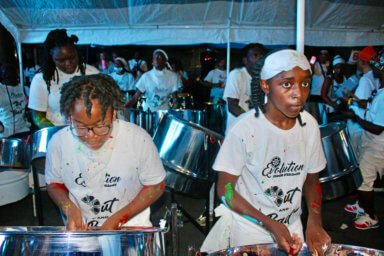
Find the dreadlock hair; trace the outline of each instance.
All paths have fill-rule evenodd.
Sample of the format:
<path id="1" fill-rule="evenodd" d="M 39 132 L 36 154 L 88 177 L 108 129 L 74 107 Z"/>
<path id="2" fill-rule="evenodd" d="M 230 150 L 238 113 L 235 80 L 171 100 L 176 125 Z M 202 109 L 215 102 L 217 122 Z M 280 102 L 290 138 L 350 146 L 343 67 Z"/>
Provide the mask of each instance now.
<path id="1" fill-rule="evenodd" d="M 65 29 L 57 29 L 49 32 L 49 33 L 44 43 L 44 51 L 42 64 L 40 70 L 43 74 L 43 78 L 47 85 L 47 89 L 50 93 L 51 80 L 59 82 L 59 76 L 57 71 L 56 66 L 52 59 L 51 51 L 55 48 L 60 47 L 64 47 L 68 45 L 76 46 L 74 43 L 78 42 L 78 37 L 72 34 L 69 38 Z M 79 60 L 78 67 L 82 75 L 85 75 L 85 63 Z"/>
<path id="2" fill-rule="evenodd" d="M 277 51 L 278 50 L 275 50 L 270 52 L 264 56 L 260 57 L 255 63 L 252 70 L 251 91 L 251 99 L 249 103 L 250 109 L 255 108 L 256 114 L 255 112 L 255 117 L 257 118 L 259 117 L 259 113 L 260 109 L 264 114 L 265 112 L 265 105 L 264 101 L 265 99 L 265 94 L 261 87 L 260 83 L 261 81 L 261 71 L 264 64 L 266 58 L 273 53 Z M 302 127 L 306 125 L 306 123 L 303 123 L 300 113 L 297 117 L 299 123 Z M 270 84 L 270 79 L 268 79 L 266 84 Z M 302 109 L 300 112 L 304 111 Z"/>
<path id="3" fill-rule="evenodd" d="M 115 81 L 110 76 L 103 74 L 76 76 L 68 82 L 64 84 L 61 89 L 60 108 L 61 113 L 66 117 L 68 117 L 74 106 L 76 100 L 82 99 L 86 108 L 86 113 L 89 118 L 91 118 L 92 100 L 99 100 L 102 110 L 102 119 L 104 119 L 106 112 L 110 107 L 112 110 L 119 110 L 123 109 L 124 103 L 124 99 L 119 87 Z"/>

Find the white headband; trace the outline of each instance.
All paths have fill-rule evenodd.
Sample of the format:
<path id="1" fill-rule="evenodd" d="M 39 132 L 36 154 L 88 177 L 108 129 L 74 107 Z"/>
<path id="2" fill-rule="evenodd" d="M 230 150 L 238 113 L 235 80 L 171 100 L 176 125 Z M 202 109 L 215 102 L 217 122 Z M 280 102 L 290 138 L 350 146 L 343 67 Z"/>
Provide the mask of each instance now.
<path id="1" fill-rule="evenodd" d="M 156 49 L 153 53 L 153 55 L 159 52 L 163 54 L 165 57 L 167 62 L 168 60 L 168 55 L 167 54 L 164 50 L 160 49 Z"/>
<path id="2" fill-rule="evenodd" d="M 124 58 L 120 57 L 116 57 L 115 60 L 115 61 L 119 61 L 123 64 L 124 68 L 124 69 L 129 70 L 128 64 L 126 60 Z"/>
<path id="3" fill-rule="evenodd" d="M 309 70 L 311 73 L 311 68 L 309 63 L 305 55 L 299 52 L 289 49 L 281 50 L 274 53 L 270 55 L 266 58 L 263 66 L 261 72 L 261 80 L 267 80 L 273 77 L 282 72 L 291 70 L 295 67 L 298 67 L 304 70 Z"/>
<path id="4" fill-rule="evenodd" d="M 336 65 L 341 63 L 344 64 L 345 62 L 343 58 L 339 55 L 336 55 L 334 58 L 333 63 L 332 61 L 332 66 L 336 66 Z"/>

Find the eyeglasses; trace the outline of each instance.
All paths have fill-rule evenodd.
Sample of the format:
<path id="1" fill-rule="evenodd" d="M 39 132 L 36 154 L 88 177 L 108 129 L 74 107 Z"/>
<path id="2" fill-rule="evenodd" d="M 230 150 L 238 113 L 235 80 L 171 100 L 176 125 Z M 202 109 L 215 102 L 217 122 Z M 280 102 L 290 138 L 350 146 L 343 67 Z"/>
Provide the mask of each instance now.
<path id="1" fill-rule="evenodd" d="M 78 127 L 70 126 L 71 131 L 73 134 L 74 135 L 78 137 L 83 137 L 88 135 L 90 130 L 96 135 L 106 135 L 110 131 L 112 124 L 112 123 L 108 125 L 102 125 L 89 128 L 87 127 Z"/>

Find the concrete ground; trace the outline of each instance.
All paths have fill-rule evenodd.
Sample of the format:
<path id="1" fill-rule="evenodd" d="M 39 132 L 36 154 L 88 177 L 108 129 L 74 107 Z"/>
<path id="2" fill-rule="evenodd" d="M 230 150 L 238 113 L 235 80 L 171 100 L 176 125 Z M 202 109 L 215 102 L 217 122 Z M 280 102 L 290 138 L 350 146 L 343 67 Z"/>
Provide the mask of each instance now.
<path id="1" fill-rule="evenodd" d="M 323 202 L 323 221 L 325 229 L 330 235 L 334 243 L 367 247 L 377 249 L 384 250 L 384 192 L 376 193 L 376 198 L 375 198 L 377 214 L 382 224 L 379 228 L 365 231 L 361 231 L 354 228 L 351 223 L 354 219 L 354 215 L 344 211 L 343 206 L 347 203 L 354 202 L 355 199 L 346 197 L 330 201 Z M 17 202 L 0 207 L 0 226 L 30 226 L 36 224 L 33 215 L 32 196 L 30 195 L 25 198 Z M 189 247 L 199 248 L 205 236 L 199 231 L 184 217 L 183 227 L 179 227 L 179 245 L 178 247 L 180 256 L 188 255 L 187 251 Z M 63 225 L 61 218 L 57 210 L 49 198 L 46 192 L 43 192 L 44 225 L 53 226 Z M 205 202 L 201 199 L 196 199 L 181 195 L 176 195 L 176 199 L 189 214 L 197 218 L 203 210 Z M 156 225 L 159 218 L 165 214 L 165 206 L 170 208 L 170 194 L 166 193 L 157 203 L 153 208 L 153 223 Z M 171 233 L 166 233 L 167 249 L 167 255 L 172 255 L 172 246 Z"/>

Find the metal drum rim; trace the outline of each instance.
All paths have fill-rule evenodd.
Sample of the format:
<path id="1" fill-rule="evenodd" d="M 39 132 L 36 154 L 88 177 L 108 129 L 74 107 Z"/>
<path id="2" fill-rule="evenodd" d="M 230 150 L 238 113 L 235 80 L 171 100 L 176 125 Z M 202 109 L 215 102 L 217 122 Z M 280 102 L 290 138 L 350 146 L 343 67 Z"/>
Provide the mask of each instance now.
<path id="1" fill-rule="evenodd" d="M 354 167 L 356 168 L 345 169 L 340 172 L 338 172 L 330 176 L 324 177 L 319 178 L 319 182 L 322 183 L 323 183 L 336 180 L 347 175 L 352 173 L 358 169 L 358 167 Z"/>
<path id="2" fill-rule="evenodd" d="M 190 121 L 180 119 L 176 117 L 176 116 L 169 113 L 166 113 L 162 118 L 162 119 L 166 116 L 170 117 L 172 120 L 172 118 L 177 120 L 174 121 L 180 122 L 185 125 L 187 126 L 191 126 L 191 127 L 201 131 L 208 135 L 213 135 L 219 139 L 225 139 L 223 138 L 225 137 L 220 134 L 207 128 L 200 125 L 192 122 Z M 161 124 L 161 121 L 160 122 Z"/>
<path id="3" fill-rule="evenodd" d="M 340 129 L 336 131 L 334 131 L 326 136 L 321 136 L 321 139 L 326 138 L 332 137 L 334 135 L 347 128 L 347 126 L 345 122 L 330 122 L 330 123 L 319 125 L 319 129 L 323 128 L 330 127 L 330 125 L 335 126 L 340 126 Z"/>
<path id="4" fill-rule="evenodd" d="M 16 227 L 0 227 L 0 235 L 66 235 L 64 236 L 71 235 L 86 235 L 90 236 L 101 235 L 118 235 L 127 233 L 131 234 L 138 233 L 136 234 L 145 233 L 149 233 L 164 232 L 168 229 L 164 228 L 152 227 L 140 227 L 144 229 L 129 229 L 130 228 L 140 228 L 138 227 L 124 227 L 128 229 L 105 231 L 100 230 L 78 231 L 65 231 L 65 226 L 18 226 Z M 16 229 L 14 230 L 5 230 L 8 228 Z M 54 228 L 51 230 L 45 230 L 43 229 Z"/>

